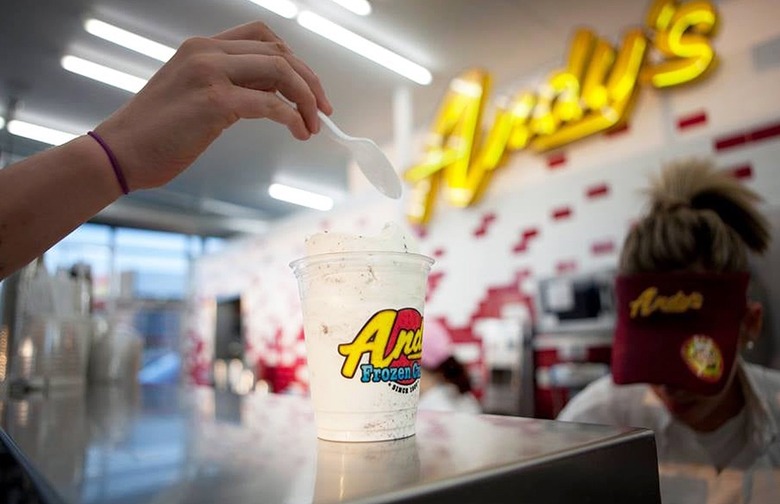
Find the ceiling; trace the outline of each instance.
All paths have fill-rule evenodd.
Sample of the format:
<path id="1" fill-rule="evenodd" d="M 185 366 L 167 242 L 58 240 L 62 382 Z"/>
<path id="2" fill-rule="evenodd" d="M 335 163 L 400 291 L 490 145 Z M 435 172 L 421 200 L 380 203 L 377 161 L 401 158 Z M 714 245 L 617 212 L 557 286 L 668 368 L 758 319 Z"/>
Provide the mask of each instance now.
<path id="1" fill-rule="evenodd" d="M 285 19 L 244 0 L 3 0 L 0 13 L 0 109 L 6 117 L 9 102 L 17 100 L 14 117 L 79 134 L 93 127 L 129 98 L 131 94 L 64 71 L 58 61 L 66 51 L 144 77 L 152 76 L 159 63 L 89 35 L 82 28 L 83 19 L 92 16 L 174 47 L 189 36 L 213 34 L 238 24 L 262 18 L 280 36 L 319 74 L 335 110 L 332 117 L 347 133 L 371 138 L 381 145 L 393 142 L 393 92 L 404 86 L 411 92 L 414 128 L 425 127 L 433 118 L 438 104 L 450 80 L 468 67 L 484 67 L 492 72 L 497 89 L 519 85 L 564 62 L 569 35 L 576 26 L 587 25 L 614 40 L 624 28 L 641 23 L 651 0 L 480 0 L 371 0 L 373 11 L 368 17 L 357 16 L 326 0 L 295 0 L 300 7 L 310 9 L 430 69 L 434 77 L 432 85 L 420 86 L 298 26 L 294 20 Z M 268 198 L 266 188 L 276 177 L 344 199 L 347 193 L 348 154 L 322 134 L 305 143 L 292 139 L 286 128 L 269 121 L 243 121 L 228 130 L 183 174 L 163 188 L 130 194 L 99 215 L 96 220 L 110 223 L 222 236 L 242 232 L 261 232 L 274 221 L 304 209 Z M 46 146 L 21 140 L 1 131 L 0 138 L 2 149 L 23 156 Z"/>

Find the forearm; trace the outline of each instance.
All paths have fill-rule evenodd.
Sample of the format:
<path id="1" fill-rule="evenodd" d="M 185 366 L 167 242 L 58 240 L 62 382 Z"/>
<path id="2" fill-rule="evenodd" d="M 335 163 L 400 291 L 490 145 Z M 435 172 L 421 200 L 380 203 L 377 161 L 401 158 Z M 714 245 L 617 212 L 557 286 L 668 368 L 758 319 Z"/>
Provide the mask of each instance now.
<path id="1" fill-rule="evenodd" d="M 0 280 L 44 252 L 55 243 L 116 199 L 122 194 L 106 154 L 95 140 L 84 135 L 64 145 L 50 149 L 0 170 Z"/>

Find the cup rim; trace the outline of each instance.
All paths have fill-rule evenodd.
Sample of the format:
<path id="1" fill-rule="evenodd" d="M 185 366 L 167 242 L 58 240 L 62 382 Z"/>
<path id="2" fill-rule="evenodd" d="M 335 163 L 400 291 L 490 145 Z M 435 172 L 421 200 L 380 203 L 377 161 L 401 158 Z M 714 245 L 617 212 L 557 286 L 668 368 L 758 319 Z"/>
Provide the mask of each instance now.
<path id="1" fill-rule="evenodd" d="M 294 270 L 298 269 L 302 264 L 314 264 L 337 259 L 346 259 L 355 258 L 363 256 L 392 257 L 417 260 L 427 263 L 429 267 L 435 263 L 435 259 L 419 253 L 409 252 L 374 250 L 366 250 L 362 251 L 331 252 L 311 255 L 299 258 L 289 263 L 289 267 Z"/>

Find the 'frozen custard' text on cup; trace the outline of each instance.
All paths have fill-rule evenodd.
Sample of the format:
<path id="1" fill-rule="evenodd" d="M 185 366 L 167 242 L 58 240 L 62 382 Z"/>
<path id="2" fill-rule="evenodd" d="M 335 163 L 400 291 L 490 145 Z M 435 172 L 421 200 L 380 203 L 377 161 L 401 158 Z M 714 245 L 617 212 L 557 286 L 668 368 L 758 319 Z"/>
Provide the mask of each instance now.
<path id="1" fill-rule="evenodd" d="M 318 438 L 334 441 L 376 441 L 398 439 L 414 435 L 419 392 L 420 364 L 422 349 L 423 315 L 428 273 L 434 260 L 420 254 L 390 250 L 349 250 L 339 252 L 317 253 L 295 261 L 291 266 L 297 277 L 302 307 L 311 392 Z M 333 249 L 343 245 L 336 234 Z"/>

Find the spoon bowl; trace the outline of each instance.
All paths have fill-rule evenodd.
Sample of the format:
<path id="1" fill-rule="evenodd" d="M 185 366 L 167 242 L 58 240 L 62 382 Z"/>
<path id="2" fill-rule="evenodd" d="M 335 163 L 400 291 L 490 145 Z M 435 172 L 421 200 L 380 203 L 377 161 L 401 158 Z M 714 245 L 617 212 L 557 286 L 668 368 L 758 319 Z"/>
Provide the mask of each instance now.
<path id="1" fill-rule="evenodd" d="M 346 134 L 325 114 L 319 111 L 319 117 L 322 124 L 326 127 L 330 137 L 351 151 L 352 157 L 368 180 L 383 194 L 394 199 L 400 198 L 402 191 L 402 186 L 397 173 L 387 157 L 374 141 L 367 138 L 355 137 Z"/>

